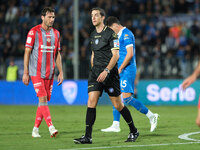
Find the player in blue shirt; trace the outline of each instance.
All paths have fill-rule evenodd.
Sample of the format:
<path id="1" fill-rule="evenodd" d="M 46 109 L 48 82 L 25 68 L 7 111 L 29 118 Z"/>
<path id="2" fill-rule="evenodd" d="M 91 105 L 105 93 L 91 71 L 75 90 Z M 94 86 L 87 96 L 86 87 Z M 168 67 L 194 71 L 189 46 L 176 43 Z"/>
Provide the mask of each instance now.
<path id="1" fill-rule="evenodd" d="M 120 56 L 118 62 L 118 69 L 120 76 L 120 86 L 124 103 L 128 104 L 134 107 L 139 111 L 144 114 L 148 117 L 151 125 L 150 132 L 154 131 L 157 125 L 157 120 L 159 115 L 155 113 L 155 114 L 150 111 L 142 102 L 133 97 L 134 91 L 134 83 L 136 75 L 137 68 L 136 68 L 135 47 L 135 39 L 133 34 L 130 30 L 125 27 L 122 26 L 119 21 L 116 17 L 111 16 L 107 18 L 106 24 L 118 35 L 119 41 L 119 47 L 120 45 L 119 54 Z M 113 106 L 113 119 L 114 117 L 113 123 L 111 127 L 105 129 L 101 129 L 101 131 L 106 132 L 120 132 L 120 128 L 119 124 L 120 118 L 120 114 Z"/>

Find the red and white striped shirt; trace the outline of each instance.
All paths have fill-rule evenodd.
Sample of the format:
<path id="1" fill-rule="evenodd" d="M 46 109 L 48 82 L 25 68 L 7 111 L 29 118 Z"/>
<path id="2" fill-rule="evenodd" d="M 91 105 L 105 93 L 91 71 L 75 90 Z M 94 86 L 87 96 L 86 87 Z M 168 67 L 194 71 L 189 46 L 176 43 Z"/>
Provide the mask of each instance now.
<path id="1" fill-rule="evenodd" d="M 55 56 L 58 50 L 59 52 L 60 50 L 60 33 L 56 29 L 52 28 L 48 31 L 42 28 L 41 24 L 32 28 L 28 33 L 25 47 L 30 48 L 32 48 L 32 50 L 29 61 L 29 75 L 32 76 L 36 76 L 40 77 L 44 79 L 52 79 L 53 75 L 54 75 L 55 61 Z"/>

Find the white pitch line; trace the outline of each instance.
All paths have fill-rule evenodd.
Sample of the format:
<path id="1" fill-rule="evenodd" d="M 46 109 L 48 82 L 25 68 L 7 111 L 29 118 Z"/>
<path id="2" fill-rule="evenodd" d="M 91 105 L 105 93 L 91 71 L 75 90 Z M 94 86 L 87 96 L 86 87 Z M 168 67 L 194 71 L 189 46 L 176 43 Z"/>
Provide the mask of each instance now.
<path id="1" fill-rule="evenodd" d="M 193 141 L 200 142 L 200 140 L 189 138 L 190 135 L 199 134 L 200 134 L 200 132 L 192 132 L 190 133 L 186 133 L 178 136 L 178 138 L 185 140 Z"/>
<path id="2" fill-rule="evenodd" d="M 137 147 L 143 147 L 158 146 L 163 146 L 174 145 L 178 145 L 191 144 L 195 144 L 200 143 L 200 141 L 198 142 L 194 142 L 180 143 L 172 143 L 158 144 L 143 145 L 131 145 L 117 146 L 111 146 L 99 147 L 95 147 L 81 148 L 66 149 L 57 149 L 60 150 L 86 150 L 101 149 L 105 149 L 118 148 L 122 148 Z"/>

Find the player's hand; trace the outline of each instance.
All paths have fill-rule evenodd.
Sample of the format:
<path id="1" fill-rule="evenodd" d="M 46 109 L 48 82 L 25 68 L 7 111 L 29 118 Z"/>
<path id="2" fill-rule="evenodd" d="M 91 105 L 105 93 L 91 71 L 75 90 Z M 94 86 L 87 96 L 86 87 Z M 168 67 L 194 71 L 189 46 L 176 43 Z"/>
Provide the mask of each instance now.
<path id="1" fill-rule="evenodd" d="M 196 80 L 196 76 L 194 75 L 192 75 L 190 76 L 183 81 L 182 86 L 183 91 L 184 90 L 189 86 Z"/>
<path id="2" fill-rule="evenodd" d="M 58 86 L 62 84 L 63 80 L 63 73 L 59 73 L 57 81 L 58 81 Z"/>
<path id="3" fill-rule="evenodd" d="M 118 70 L 119 75 L 122 71 L 122 69 L 120 67 Z"/>
<path id="4" fill-rule="evenodd" d="M 98 82 L 103 82 L 106 78 L 108 74 L 105 70 L 98 76 L 97 81 Z"/>
<path id="5" fill-rule="evenodd" d="M 29 74 L 23 74 L 22 81 L 25 85 L 28 85 L 30 80 L 29 79 Z"/>

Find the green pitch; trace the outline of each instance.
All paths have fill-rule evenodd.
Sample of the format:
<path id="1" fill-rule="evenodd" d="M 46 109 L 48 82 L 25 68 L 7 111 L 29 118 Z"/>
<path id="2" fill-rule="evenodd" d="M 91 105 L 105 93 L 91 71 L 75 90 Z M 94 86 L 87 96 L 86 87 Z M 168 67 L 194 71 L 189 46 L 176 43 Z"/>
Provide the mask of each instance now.
<path id="1" fill-rule="evenodd" d="M 180 107 L 170 106 L 153 106 L 149 107 L 153 112 L 157 112 L 160 116 L 158 127 L 155 132 L 151 133 L 149 132 L 150 126 L 149 121 L 145 115 L 141 114 L 131 107 L 130 108 L 136 127 L 139 129 L 140 135 L 135 143 L 125 143 L 124 140 L 126 140 L 129 132 L 128 127 L 123 119 L 121 117 L 121 132 L 117 133 L 104 133 L 100 131 L 100 129 L 109 127 L 112 122 L 112 106 L 97 106 L 97 115 L 95 124 L 93 128 L 93 144 L 89 145 L 78 145 L 73 143 L 73 139 L 79 137 L 84 134 L 85 126 L 85 118 L 86 106 L 50 106 L 50 110 L 54 126 L 60 131 L 56 138 L 50 138 L 47 126 L 44 120 L 43 121 L 40 128 L 40 132 L 41 138 L 32 138 L 31 135 L 32 129 L 34 124 L 35 114 L 37 106 L 0 106 L 0 150 L 57 150 L 66 149 L 64 150 L 72 149 L 76 150 L 89 149 L 107 149 L 112 150 L 123 149 L 145 150 L 143 149 L 154 150 L 200 150 L 200 143 L 179 139 L 178 136 L 185 133 L 198 132 L 200 129 L 196 126 L 195 122 L 197 111 L 197 106 L 184 106 Z M 190 135 L 189 137 L 200 141 L 200 134 Z M 195 143 L 188 143 L 193 142 Z"/>

